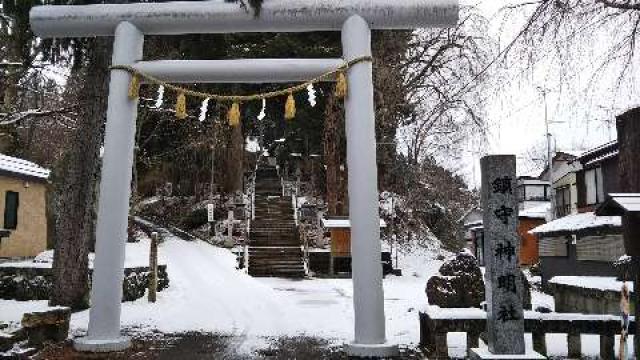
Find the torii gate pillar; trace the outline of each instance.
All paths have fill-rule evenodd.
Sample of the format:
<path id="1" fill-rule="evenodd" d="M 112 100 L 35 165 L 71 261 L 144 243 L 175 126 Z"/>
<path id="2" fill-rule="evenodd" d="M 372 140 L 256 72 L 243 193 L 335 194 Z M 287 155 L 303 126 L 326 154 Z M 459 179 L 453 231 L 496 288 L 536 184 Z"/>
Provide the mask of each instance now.
<path id="1" fill-rule="evenodd" d="M 156 77 L 173 82 L 236 82 L 259 83 L 304 80 L 317 76 L 343 62 L 339 59 L 262 59 L 246 65 L 246 69 L 237 61 L 173 61 L 141 62 L 143 35 L 172 35 L 194 33 L 342 31 L 344 61 L 371 55 L 371 29 L 410 29 L 422 27 L 447 27 L 457 24 L 459 7 L 458 0 L 269 0 L 264 2 L 260 17 L 256 18 L 233 3 L 222 0 L 209 1 L 51 6 L 35 6 L 30 13 L 31 28 L 41 38 L 62 37 L 115 36 L 113 65 L 130 65 L 144 69 Z M 349 182 L 348 186 L 352 232 L 352 265 L 355 326 L 354 340 L 346 349 L 349 356 L 386 357 L 397 354 L 397 347 L 386 342 L 380 243 L 372 66 L 370 62 L 359 62 L 348 70 L 348 93 L 345 105 Z M 121 70 L 112 70 L 110 86 L 97 229 L 97 239 L 88 336 L 74 342 L 76 349 L 86 351 L 116 351 L 129 347 L 130 341 L 120 335 L 120 317 L 125 244 L 132 168 L 137 102 L 126 97 L 131 75 Z M 229 77 L 229 68 L 236 69 L 236 73 Z M 287 68 L 287 73 L 269 70 Z"/>
<path id="2" fill-rule="evenodd" d="M 376 156 L 375 122 L 374 111 L 372 65 L 369 61 L 353 65 L 348 72 L 348 94 L 345 101 L 345 114 L 347 145 L 349 211 L 351 225 L 352 269 L 355 328 L 354 342 L 346 347 L 350 356 L 370 356 L 387 357 L 397 355 L 398 347 L 386 344 L 385 327 L 384 300 L 382 284 L 382 269 L 380 261 L 381 248 L 379 224 L 379 203 Z M 363 56 L 371 56 L 371 33 L 367 23 L 361 16 L 353 15 L 345 22 L 342 29 L 342 40 L 344 59 L 348 61 Z"/>
<path id="3" fill-rule="evenodd" d="M 81 351 L 101 352 L 120 351 L 130 347 L 130 339 L 120 336 L 120 321 L 125 255 L 130 197 L 137 111 L 138 100 L 128 99 L 128 90 L 132 75 L 122 70 L 111 70 L 109 90 L 102 170 L 96 234 L 96 244 L 91 294 L 91 303 L 88 336 L 74 341 L 74 347 Z M 142 59 L 144 36 L 135 26 L 127 22 L 121 22 L 116 29 L 113 47 L 112 64 L 132 64 Z"/>

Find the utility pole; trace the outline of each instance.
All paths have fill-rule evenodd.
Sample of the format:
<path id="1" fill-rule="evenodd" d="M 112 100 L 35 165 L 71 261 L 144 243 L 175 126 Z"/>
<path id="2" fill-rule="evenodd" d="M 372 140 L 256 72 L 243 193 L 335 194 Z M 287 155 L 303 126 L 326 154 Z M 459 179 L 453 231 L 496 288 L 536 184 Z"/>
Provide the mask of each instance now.
<path id="1" fill-rule="evenodd" d="M 209 226 L 210 226 L 209 231 L 210 236 L 215 236 L 215 207 L 214 200 L 215 188 L 214 190 L 215 182 L 215 161 L 217 136 L 216 127 L 215 129 L 216 123 L 215 118 L 212 122 L 212 134 L 211 157 L 211 167 L 210 190 L 209 196 L 211 211 L 211 216 L 208 216 Z"/>
<path id="2" fill-rule="evenodd" d="M 212 124 L 212 133 L 211 158 L 211 167 L 210 190 L 210 200 L 213 204 L 214 194 L 215 173 L 215 169 L 216 141 L 217 143 L 216 137 L 215 120 Z"/>
<path id="3" fill-rule="evenodd" d="M 543 97 L 544 107 L 545 131 L 547 151 L 547 156 L 548 178 L 550 184 L 549 191 L 550 210 L 551 220 L 556 219 L 555 204 L 555 195 L 553 185 L 553 161 L 552 140 L 552 136 L 550 132 L 550 122 L 548 116 L 547 93 L 548 90 L 546 88 L 538 87 L 538 91 L 540 91 Z"/>

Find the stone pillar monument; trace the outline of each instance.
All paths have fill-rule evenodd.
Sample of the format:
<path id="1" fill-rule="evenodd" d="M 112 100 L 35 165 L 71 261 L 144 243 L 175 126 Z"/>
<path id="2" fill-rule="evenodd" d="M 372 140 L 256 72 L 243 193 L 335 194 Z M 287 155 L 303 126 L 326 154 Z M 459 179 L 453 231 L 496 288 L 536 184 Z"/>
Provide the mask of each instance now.
<path id="1" fill-rule="evenodd" d="M 545 357 L 532 351 L 526 351 L 524 336 L 524 313 L 522 304 L 523 286 L 519 268 L 520 239 L 517 233 L 518 219 L 518 207 L 516 195 L 516 158 L 512 155 L 485 156 L 481 160 L 482 182 L 481 194 L 482 198 L 484 234 L 484 251 L 486 268 L 485 277 L 487 312 L 488 349 L 484 348 L 470 349 L 470 359 L 504 359 L 506 355 L 510 359 L 544 359 Z"/>

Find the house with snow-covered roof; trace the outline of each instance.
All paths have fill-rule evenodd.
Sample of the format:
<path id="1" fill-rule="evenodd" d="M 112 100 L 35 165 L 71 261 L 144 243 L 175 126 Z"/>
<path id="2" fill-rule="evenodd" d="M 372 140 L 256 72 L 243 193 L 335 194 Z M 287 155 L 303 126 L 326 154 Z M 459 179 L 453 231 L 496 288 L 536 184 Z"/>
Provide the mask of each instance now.
<path id="1" fill-rule="evenodd" d="M 34 257 L 47 248 L 47 229 L 46 196 L 50 171 L 32 162 L 18 158 L 0 154 L 0 212 L 3 216 L 3 220 L 0 224 L 0 258 L 13 258 Z"/>
<path id="2" fill-rule="evenodd" d="M 520 264 L 525 265 L 531 265 L 538 262 L 538 249 L 537 238 L 528 232 L 534 228 L 545 223 L 550 209 L 550 182 L 529 176 L 519 176 L 516 183 L 516 191 L 518 202 L 518 232 L 521 238 Z M 477 259 L 480 265 L 484 265 L 484 233 L 482 208 L 474 207 L 465 213 L 459 220 L 460 232 L 466 245 Z"/>
<path id="3" fill-rule="evenodd" d="M 538 237 L 541 270 L 543 283 L 556 276 L 616 276 L 616 270 L 612 264 L 625 254 L 620 216 L 596 216 L 594 210 L 605 200 L 606 194 L 618 192 L 618 168 L 617 164 L 618 148 L 617 142 L 613 141 L 584 152 L 575 161 L 577 170 L 573 174 L 575 181 L 575 189 L 565 193 L 556 187 L 556 219 L 550 222 L 532 229 L 531 233 Z"/>

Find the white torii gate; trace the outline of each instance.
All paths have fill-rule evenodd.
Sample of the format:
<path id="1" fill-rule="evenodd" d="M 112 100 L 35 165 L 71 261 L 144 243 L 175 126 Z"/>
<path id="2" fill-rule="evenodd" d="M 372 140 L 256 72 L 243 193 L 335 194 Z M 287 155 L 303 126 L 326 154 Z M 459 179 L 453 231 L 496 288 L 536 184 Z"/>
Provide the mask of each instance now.
<path id="1" fill-rule="evenodd" d="M 211 1 L 69 6 L 56 5 L 34 7 L 30 14 L 31 28 L 41 38 L 115 36 L 112 60 L 112 65 L 130 65 L 148 74 L 172 83 L 264 83 L 305 81 L 334 69 L 352 59 L 371 55 L 370 29 L 410 29 L 422 27 L 447 27 L 457 24 L 459 9 L 458 0 L 265 0 L 259 18 L 233 4 L 218 0 Z M 397 353 L 397 347 L 386 342 L 380 246 L 372 67 L 370 62 L 360 62 L 349 68 L 347 76 L 349 84 L 345 107 L 346 117 L 349 210 L 352 227 L 352 264 L 355 325 L 354 341 L 346 347 L 348 354 L 354 356 L 389 356 Z M 111 71 L 97 229 L 97 237 L 88 336 L 75 341 L 74 346 L 81 351 L 107 352 L 121 350 L 130 346 L 130 340 L 120 335 L 120 321 L 125 245 L 138 102 L 127 97 L 131 76 L 127 71 L 115 69 Z M 344 59 L 285 59 L 142 61 L 144 35 L 168 35 L 196 33 L 267 32 L 307 32 L 312 31 L 341 31 Z"/>

